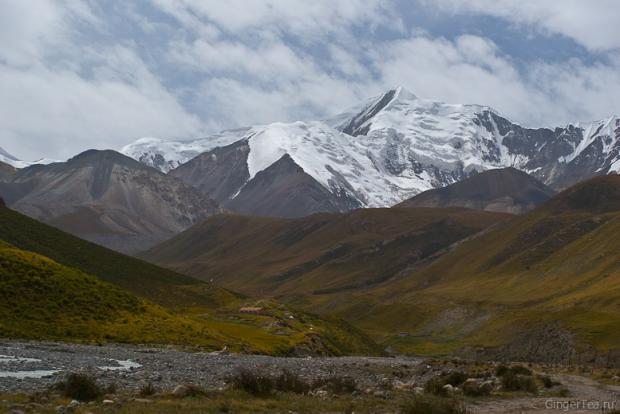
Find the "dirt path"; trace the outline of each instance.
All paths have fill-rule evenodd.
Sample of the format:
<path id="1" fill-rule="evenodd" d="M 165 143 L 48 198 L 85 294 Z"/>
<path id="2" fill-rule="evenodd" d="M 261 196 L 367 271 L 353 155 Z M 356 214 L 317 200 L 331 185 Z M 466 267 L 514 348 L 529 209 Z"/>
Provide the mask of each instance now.
<path id="1" fill-rule="evenodd" d="M 552 375 L 553 380 L 562 383 L 563 387 L 570 391 L 570 396 L 565 398 L 559 397 L 522 397 L 518 398 L 487 401 L 481 401 L 470 406 L 471 411 L 476 414 L 489 413 L 547 413 L 558 412 L 581 413 L 594 413 L 608 411 L 615 409 L 620 410 L 620 386 L 602 385 L 591 379 L 585 377 L 569 375 Z"/>

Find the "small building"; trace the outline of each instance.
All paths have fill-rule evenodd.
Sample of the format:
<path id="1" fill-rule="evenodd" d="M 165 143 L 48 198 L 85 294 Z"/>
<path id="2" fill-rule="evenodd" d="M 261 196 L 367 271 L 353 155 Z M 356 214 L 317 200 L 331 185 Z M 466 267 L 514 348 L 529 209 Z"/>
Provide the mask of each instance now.
<path id="1" fill-rule="evenodd" d="M 239 309 L 239 313 L 248 314 L 253 314 L 257 315 L 259 314 L 263 314 L 263 310 L 264 311 L 262 307 L 243 307 Z"/>

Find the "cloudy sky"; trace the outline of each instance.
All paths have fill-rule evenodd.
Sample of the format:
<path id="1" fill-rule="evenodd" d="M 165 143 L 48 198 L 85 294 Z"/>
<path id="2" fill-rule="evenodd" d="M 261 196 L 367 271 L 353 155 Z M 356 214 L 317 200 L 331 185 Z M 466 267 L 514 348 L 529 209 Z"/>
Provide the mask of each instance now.
<path id="1" fill-rule="evenodd" d="M 394 85 L 402 85 L 420 97 L 458 103 L 488 104 L 513 120 L 528 126 L 546 126 L 599 119 L 620 111 L 620 8 L 616 0 L 220 0 L 0 0 L 0 146 L 22 159 L 65 158 L 88 148 L 118 148 L 143 136 L 180 139 L 203 136 L 221 129 L 250 124 L 318 118 L 330 115 Z"/>

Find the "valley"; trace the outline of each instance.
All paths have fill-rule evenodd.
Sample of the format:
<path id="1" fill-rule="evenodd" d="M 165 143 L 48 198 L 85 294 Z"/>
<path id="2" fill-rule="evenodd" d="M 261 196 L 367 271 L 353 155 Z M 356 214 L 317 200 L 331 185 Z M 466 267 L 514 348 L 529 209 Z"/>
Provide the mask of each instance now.
<path id="1" fill-rule="evenodd" d="M 617 251 L 620 217 L 620 179 L 617 173 L 618 118 L 587 125 L 552 129 L 522 129 L 485 106 L 449 104 L 421 99 L 399 87 L 327 120 L 262 125 L 226 131 L 207 138 L 184 142 L 143 139 L 120 150 L 87 150 L 63 162 L 24 163 L 3 150 L 0 166 L 0 321 L 0 394 L 11 406 L 26 398 L 47 409 L 56 403 L 66 412 L 84 412 L 56 387 L 76 375 L 111 392 L 99 393 L 88 412 L 111 411 L 102 402 L 110 400 L 118 412 L 191 412 L 199 406 L 245 410 L 258 405 L 264 412 L 298 406 L 300 412 L 340 412 L 356 406 L 360 412 L 408 412 L 429 404 L 454 412 L 541 412 L 547 399 L 591 398 L 601 400 L 615 398 L 620 357 L 620 255 Z M 507 378 L 499 372 L 504 364 L 517 367 Z M 246 387 L 274 387 L 261 396 Z M 177 387 L 185 387 L 188 395 L 174 396 Z"/>

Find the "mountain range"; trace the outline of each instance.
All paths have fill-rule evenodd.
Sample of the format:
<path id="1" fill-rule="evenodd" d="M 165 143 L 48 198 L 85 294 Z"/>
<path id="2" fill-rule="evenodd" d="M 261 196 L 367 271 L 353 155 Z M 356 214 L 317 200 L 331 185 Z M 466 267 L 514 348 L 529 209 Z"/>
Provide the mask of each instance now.
<path id="1" fill-rule="evenodd" d="M 119 253 L 78 238 L 0 205 L 0 337 L 78 342 L 85 341 L 191 346 L 206 350 L 219 350 L 225 347 L 233 351 L 282 355 L 310 355 L 381 354 L 381 349 L 357 329 L 334 318 L 327 320 L 272 301 L 254 299 Z M 262 315 L 240 315 L 239 309 L 244 306 L 261 306 L 264 310 Z"/>
<path id="2" fill-rule="evenodd" d="M 362 209 L 347 213 L 322 214 L 296 219 L 231 216 L 212 217 L 147 252 L 143 257 L 164 266 L 249 294 L 268 295 L 320 314 L 337 315 L 369 333 L 376 341 L 398 352 L 435 355 L 456 353 L 470 357 L 569 363 L 593 363 L 605 366 L 617 366 L 620 362 L 620 337 L 616 328 L 620 322 L 620 255 L 617 248 L 620 234 L 620 176 L 610 175 L 590 179 L 561 192 L 527 213 L 512 215 L 457 208 L 420 208 Z"/>
<path id="3" fill-rule="evenodd" d="M 596 362 L 620 366 L 620 338 L 616 329 L 620 320 L 620 256 L 617 251 L 620 217 L 620 119 L 614 116 L 602 121 L 552 128 L 524 128 L 486 106 L 449 104 L 421 99 L 398 87 L 327 120 L 271 124 L 231 130 L 199 140 L 180 142 L 142 139 L 117 151 L 88 150 L 64 162 L 24 164 L 4 151 L 0 153 L 0 195 L 10 208 L 0 207 L 0 261 L 17 270 L 3 273 L 22 293 L 43 305 L 17 301 L 0 309 L 11 320 L 10 337 L 36 331 L 50 316 L 43 311 L 59 304 L 30 290 L 19 274 L 36 284 L 40 274 L 51 276 L 46 287 L 67 297 L 64 281 L 76 286 L 82 299 L 93 295 L 93 282 L 101 292 L 101 302 L 82 301 L 87 306 L 114 310 L 106 316 L 119 341 L 129 333 L 117 324 L 125 313 L 140 313 L 145 319 L 134 320 L 138 335 L 130 340 L 155 341 L 144 329 L 144 320 L 164 323 L 167 342 L 179 332 L 178 325 L 195 329 L 187 341 L 212 346 L 233 341 L 241 351 L 280 353 L 311 346 L 326 354 L 358 352 L 379 353 L 376 343 L 392 351 L 427 355 L 448 354 L 557 362 Z M 234 309 L 251 299 L 244 295 L 260 297 L 277 318 L 227 324 L 238 316 Z M 302 309 L 304 323 L 281 320 L 291 309 Z M 60 230 L 154 263 L 124 256 L 66 234 Z M 80 309 L 67 309 L 66 320 L 54 338 L 74 320 Z M 41 310 L 34 325 L 27 324 L 29 308 Z M 180 309 L 184 314 L 173 316 L 166 312 Z M 279 336 L 285 321 L 287 335 Z M 333 316 L 347 322 L 330 322 Z M 20 213 L 54 226 L 49 227 Z"/>
<path id="4" fill-rule="evenodd" d="M 433 206 L 450 205 L 521 212 L 534 206 L 553 190 L 560 190 L 588 177 L 617 172 L 620 167 L 620 119 L 616 117 L 588 124 L 573 124 L 552 129 L 544 128 L 532 129 L 517 125 L 487 106 L 450 104 L 422 99 L 400 87 L 368 100 L 340 114 L 325 120 L 261 125 L 225 131 L 206 138 L 190 141 L 168 141 L 144 138 L 122 148 L 121 154 L 110 151 L 88 151 L 65 162 L 34 164 L 20 161 L 3 150 L 0 154 L 0 194 L 12 208 L 83 237 L 127 253 L 142 252 L 212 214 L 223 210 L 241 214 L 294 218 L 322 212 L 346 212 L 357 208 L 390 207 L 400 203 Z M 472 202 L 473 193 L 466 196 L 473 204 L 442 200 L 446 193 L 427 193 L 414 201 L 406 201 L 419 194 L 462 181 L 485 170 L 514 168 L 527 173 L 541 183 L 512 181 L 510 191 L 520 191 L 517 187 L 522 184 L 536 193 L 504 195 L 487 193 L 486 200 Z M 485 191 L 493 191 L 489 183 L 474 182 L 471 186 L 486 185 Z M 430 194 L 443 195 L 428 205 Z"/>
<path id="5" fill-rule="evenodd" d="M 613 116 L 607 119 L 586 124 L 576 123 L 554 128 L 525 128 L 513 122 L 487 106 L 452 104 L 422 99 L 400 87 L 366 101 L 343 113 L 323 121 L 277 123 L 227 131 L 199 140 L 176 142 L 143 139 L 123 148 L 120 152 L 177 177 L 191 185 L 213 195 L 216 200 L 233 211 L 289 217 L 297 217 L 316 212 L 340 212 L 361 207 L 390 207 L 424 191 L 449 185 L 483 170 L 512 167 L 526 172 L 553 189 L 560 190 L 592 176 L 618 172 L 620 168 L 620 118 Z M 248 206 L 247 200 L 252 198 L 260 191 L 265 199 L 260 207 Z M 295 185 L 310 191 L 291 192 L 291 175 L 296 175 Z M 275 210 L 284 201 L 289 207 Z"/>
<path id="6" fill-rule="evenodd" d="M 0 183 L 0 192 L 7 204 L 16 210 L 86 239 L 117 250 L 133 253 L 147 248 L 174 235 L 211 214 L 219 212 L 219 206 L 203 193 L 197 191 L 178 180 L 114 151 L 103 151 L 89 150 L 65 162 L 31 166 L 15 171 L 6 182 Z"/>

